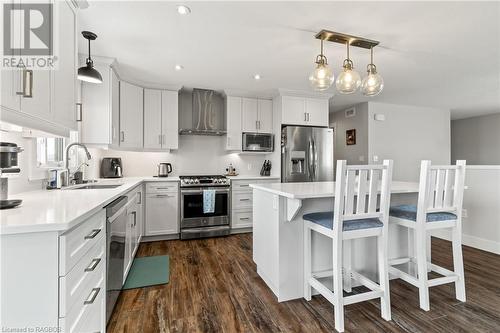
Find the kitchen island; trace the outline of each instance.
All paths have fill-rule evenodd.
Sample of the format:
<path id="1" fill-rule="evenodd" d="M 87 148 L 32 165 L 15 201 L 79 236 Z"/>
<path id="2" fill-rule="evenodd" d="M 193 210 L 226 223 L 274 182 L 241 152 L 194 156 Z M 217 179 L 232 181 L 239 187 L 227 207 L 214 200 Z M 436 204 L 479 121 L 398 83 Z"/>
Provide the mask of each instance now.
<path id="1" fill-rule="evenodd" d="M 288 183 L 254 184 L 250 185 L 253 189 L 253 259 L 257 266 L 257 272 L 277 297 L 279 302 L 303 297 L 303 222 L 302 217 L 305 213 L 333 210 L 335 182 L 310 182 L 308 183 Z M 376 243 L 373 238 L 354 240 L 352 250 L 352 265 L 353 269 L 377 281 L 376 256 Z M 332 270 L 332 245 L 331 240 L 318 233 L 312 233 L 312 267 L 314 272 Z M 391 205 L 416 202 L 416 194 L 418 190 L 418 183 L 393 181 L 391 189 Z M 393 258 L 402 256 L 407 254 L 408 231 L 390 225 L 389 234 L 389 257 Z"/>

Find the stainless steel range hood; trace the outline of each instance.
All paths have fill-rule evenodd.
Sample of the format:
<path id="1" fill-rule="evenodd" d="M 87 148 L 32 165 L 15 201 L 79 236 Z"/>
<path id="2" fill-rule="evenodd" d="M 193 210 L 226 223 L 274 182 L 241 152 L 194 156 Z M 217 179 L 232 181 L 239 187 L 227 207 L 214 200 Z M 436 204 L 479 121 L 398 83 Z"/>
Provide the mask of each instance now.
<path id="1" fill-rule="evenodd" d="M 189 103 L 182 104 L 182 100 L 187 101 L 189 97 L 185 96 L 181 99 L 180 108 L 182 112 L 187 120 L 184 125 L 182 123 L 179 132 L 182 135 L 204 135 L 221 136 L 226 134 L 225 126 L 224 105 L 224 100 L 222 95 L 212 90 L 199 89 L 195 88 L 192 92 L 191 105 L 185 105 Z"/>

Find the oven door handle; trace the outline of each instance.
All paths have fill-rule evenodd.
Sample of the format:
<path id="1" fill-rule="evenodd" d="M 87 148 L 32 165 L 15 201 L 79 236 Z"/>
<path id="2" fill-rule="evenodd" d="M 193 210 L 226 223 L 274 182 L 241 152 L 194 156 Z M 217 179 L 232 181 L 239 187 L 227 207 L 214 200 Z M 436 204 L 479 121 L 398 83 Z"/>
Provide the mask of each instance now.
<path id="1" fill-rule="evenodd" d="M 195 190 L 181 189 L 181 194 L 202 194 L 203 192 L 203 190 Z M 207 190 L 215 190 L 215 193 L 229 193 L 230 189 L 229 188 L 223 189 L 219 189 L 207 188 Z"/>

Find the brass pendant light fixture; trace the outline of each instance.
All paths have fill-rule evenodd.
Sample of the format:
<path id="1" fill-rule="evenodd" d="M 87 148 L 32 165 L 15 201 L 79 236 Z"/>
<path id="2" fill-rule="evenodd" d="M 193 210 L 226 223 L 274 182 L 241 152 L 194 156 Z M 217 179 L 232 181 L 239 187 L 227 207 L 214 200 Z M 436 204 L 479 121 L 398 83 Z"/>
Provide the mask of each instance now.
<path id="1" fill-rule="evenodd" d="M 373 48 L 370 49 L 371 57 L 370 55 L 371 62 L 367 66 L 367 75 L 362 81 L 361 86 L 361 90 L 364 96 L 375 96 L 379 94 L 383 90 L 384 84 L 383 79 L 381 75 L 377 73 L 376 67 L 373 63 Z"/>
<path id="2" fill-rule="evenodd" d="M 360 37 L 326 30 L 322 30 L 314 37 L 321 40 L 321 54 L 316 57 L 316 67 L 309 78 L 312 87 L 316 90 L 322 91 L 328 89 L 332 84 L 334 80 L 334 76 L 328 65 L 326 56 L 323 53 L 323 41 L 329 41 L 346 45 L 347 56 L 343 63 L 343 69 L 336 79 L 336 88 L 340 94 L 352 94 L 361 87 L 362 93 L 366 96 L 376 96 L 382 91 L 384 84 L 382 77 L 377 72 L 376 66 L 373 63 L 373 47 L 377 46 L 380 42 Z M 353 62 L 350 58 L 350 46 L 368 49 L 371 51 L 371 62 L 367 67 L 368 74 L 362 81 L 359 73 L 354 70 Z"/>
<path id="3" fill-rule="evenodd" d="M 334 75 L 332 71 L 328 66 L 328 62 L 326 57 L 323 53 L 323 40 L 321 40 L 321 52 L 316 58 L 316 67 L 313 71 L 309 77 L 310 85 L 316 90 L 322 91 L 328 89 L 332 84 L 334 80 Z"/>

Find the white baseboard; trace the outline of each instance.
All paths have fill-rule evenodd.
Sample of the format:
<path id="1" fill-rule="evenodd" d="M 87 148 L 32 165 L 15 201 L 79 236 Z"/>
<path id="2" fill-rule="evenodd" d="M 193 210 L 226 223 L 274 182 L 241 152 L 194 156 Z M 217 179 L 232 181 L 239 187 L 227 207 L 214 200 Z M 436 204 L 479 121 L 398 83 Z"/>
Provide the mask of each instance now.
<path id="1" fill-rule="evenodd" d="M 465 234 L 463 234 L 462 239 L 464 245 L 479 249 L 485 251 L 497 254 L 500 254 L 500 242 L 497 242 Z M 437 230 L 432 232 L 432 235 L 438 238 L 444 239 L 450 241 L 451 241 L 451 232 L 448 230 Z"/>

